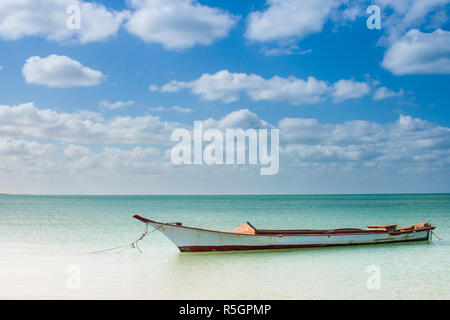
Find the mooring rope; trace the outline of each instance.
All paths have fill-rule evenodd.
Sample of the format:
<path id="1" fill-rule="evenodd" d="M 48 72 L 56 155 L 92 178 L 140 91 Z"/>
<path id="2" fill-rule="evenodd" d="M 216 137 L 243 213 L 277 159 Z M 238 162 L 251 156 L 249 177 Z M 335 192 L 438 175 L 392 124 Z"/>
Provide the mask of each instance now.
<path id="1" fill-rule="evenodd" d="M 436 235 L 432 230 L 431 233 L 431 234 L 435 236 L 438 240 L 443 240 L 441 238 Z"/>
<path id="2" fill-rule="evenodd" d="M 147 222 L 143 233 L 134 241 L 129 244 L 127 244 L 112 248 L 100 250 L 92 252 L 90 253 L 95 253 L 93 254 L 111 251 L 119 249 L 123 249 L 118 251 L 120 252 L 127 249 L 132 249 L 136 248 L 138 251 L 142 253 L 142 250 L 139 248 L 138 243 L 140 241 L 146 236 L 151 233 L 161 228 L 161 226 L 160 226 L 149 232 L 148 231 L 148 224 Z"/>

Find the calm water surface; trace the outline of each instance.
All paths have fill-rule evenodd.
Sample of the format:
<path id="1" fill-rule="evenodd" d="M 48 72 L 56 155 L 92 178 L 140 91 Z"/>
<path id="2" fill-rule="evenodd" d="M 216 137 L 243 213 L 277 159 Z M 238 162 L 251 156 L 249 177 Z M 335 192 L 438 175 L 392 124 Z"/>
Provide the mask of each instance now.
<path id="1" fill-rule="evenodd" d="M 12 299 L 23 298 L 76 299 L 80 298 L 113 299 L 119 298 L 132 299 L 217 299 L 221 298 L 256 299 L 449 299 L 450 261 L 450 194 L 428 194 L 424 195 L 310 195 L 262 196 L 22 196 L 16 195 L 0 196 L 0 298 Z M 248 221 L 260 228 L 331 228 L 354 227 L 364 228 L 371 224 L 396 224 L 406 226 L 427 220 L 437 226 L 436 233 L 444 240 L 405 244 L 252 252 L 180 254 L 175 246 L 157 231 L 141 241 L 142 254 L 135 250 L 128 250 L 118 253 L 93 254 L 89 252 L 129 243 L 140 235 L 145 225 L 130 217 L 136 213 L 155 220 L 170 221 L 182 221 L 185 225 L 231 230 Z M 380 272 L 380 289 L 368 289 L 367 282 L 371 274 L 367 272 L 368 266 L 376 266 Z M 79 288 L 73 287 L 73 283 L 79 283 Z"/>

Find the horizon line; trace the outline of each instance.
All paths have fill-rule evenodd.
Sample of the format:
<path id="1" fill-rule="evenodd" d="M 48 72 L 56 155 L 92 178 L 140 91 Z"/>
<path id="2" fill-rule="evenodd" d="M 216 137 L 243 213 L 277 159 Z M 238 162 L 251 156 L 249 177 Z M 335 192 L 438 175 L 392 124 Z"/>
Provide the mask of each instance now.
<path id="1" fill-rule="evenodd" d="M 56 194 L 20 193 L 0 193 L 0 196 L 285 196 L 306 195 L 304 196 L 313 195 L 434 195 L 443 195 L 450 194 L 450 192 L 400 192 L 396 193 L 252 193 L 244 194 L 246 193 L 238 194 L 69 194 L 71 193 L 63 194 Z"/>

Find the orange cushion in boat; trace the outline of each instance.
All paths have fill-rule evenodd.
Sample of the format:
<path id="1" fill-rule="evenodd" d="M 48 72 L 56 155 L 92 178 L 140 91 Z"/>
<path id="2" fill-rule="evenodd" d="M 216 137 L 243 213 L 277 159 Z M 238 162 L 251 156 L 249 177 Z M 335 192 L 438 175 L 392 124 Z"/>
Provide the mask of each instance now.
<path id="1" fill-rule="evenodd" d="M 234 232 L 238 233 L 251 234 L 255 234 L 255 230 L 246 224 L 242 224 L 241 226 L 234 230 Z"/>

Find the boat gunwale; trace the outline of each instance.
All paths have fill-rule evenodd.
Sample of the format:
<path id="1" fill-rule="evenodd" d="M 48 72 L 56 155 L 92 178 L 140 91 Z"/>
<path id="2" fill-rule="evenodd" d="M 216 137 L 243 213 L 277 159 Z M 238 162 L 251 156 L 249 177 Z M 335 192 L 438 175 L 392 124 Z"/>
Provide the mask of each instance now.
<path id="1" fill-rule="evenodd" d="M 423 242 L 428 240 L 428 235 L 427 237 L 415 239 L 408 239 L 396 240 L 380 242 L 361 242 L 341 243 L 319 244 L 309 244 L 275 245 L 234 245 L 200 246 L 196 245 L 192 246 L 176 246 L 182 253 L 217 252 L 257 251 L 274 250 L 282 250 L 305 249 L 319 248 L 334 247 L 345 247 L 369 245 L 398 244 L 402 243 L 419 242 Z"/>
<path id="2" fill-rule="evenodd" d="M 305 233 L 299 232 L 295 233 L 296 230 L 284 230 L 284 231 L 288 233 L 283 233 L 283 230 L 265 230 L 261 230 L 265 233 L 256 233 L 257 230 L 255 228 L 255 234 L 245 233 L 230 231 L 210 229 L 195 227 L 185 226 L 173 223 L 158 222 L 154 220 L 148 219 L 139 215 L 133 215 L 133 219 L 134 218 L 141 221 L 145 223 L 152 223 L 169 226 L 209 232 L 218 233 L 224 233 L 237 235 L 254 236 L 326 236 L 349 235 L 357 235 L 380 234 L 396 235 L 403 234 L 407 234 L 419 232 L 424 231 L 434 230 L 436 226 L 432 226 L 402 231 L 396 231 L 390 232 L 382 230 L 370 230 L 356 229 L 361 231 L 356 233 L 354 229 L 352 232 L 340 232 L 332 233 L 334 232 L 324 233 Z M 311 232 L 318 231 L 320 230 L 311 230 Z M 339 229 L 333 229 L 336 230 L 341 230 Z"/>

